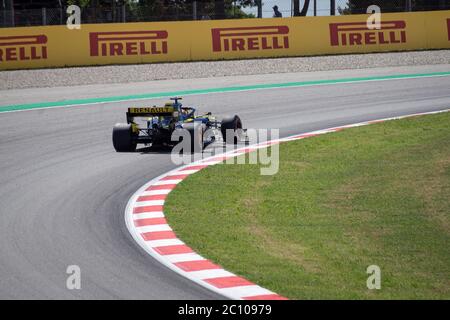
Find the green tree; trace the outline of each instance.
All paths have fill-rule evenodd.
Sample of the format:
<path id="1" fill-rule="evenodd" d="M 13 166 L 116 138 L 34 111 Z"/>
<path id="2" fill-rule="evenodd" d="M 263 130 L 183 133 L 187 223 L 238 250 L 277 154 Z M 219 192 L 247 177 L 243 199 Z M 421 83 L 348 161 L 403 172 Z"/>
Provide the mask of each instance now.
<path id="1" fill-rule="evenodd" d="M 193 0 L 135 0 L 130 2 L 129 6 L 134 15 L 141 21 L 149 21 L 156 20 L 160 21 L 165 20 L 190 20 L 193 16 Z M 197 2 L 198 19 L 204 18 L 215 19 L 238 18 L 248 18 L 255 17 L 242 11 L 242 7 L 254 6 L 256 2 L 255 0 L 203 0 Z"/>
<path id="2" fill-rule="evenodd" d="M 381 8 L 381 12 L 400 12 L 408 10 L 407 1 L 403 0 L 348 0 L 345 8 L 339 8 L 339 12 L 342 14 L 357 14 L 366 13 L 368 6 L 373 5 L 377 5 Z M 413 11 L 435 10 L 439 10 L 450 9 L 450 0 L 411 0 L 411 6 Z"/>
<path id="3" fill-rule="evenodd" d="M 214 18 L 217 19 L 235 18 L 238 17 L 244 18 L 255 17 L 252 15 L 248 15 L 244 13 L 241 9 L 243 7 L 250 7 L 257 6 L 262 2 L 257 0 L 213 0 L 214 4 Z M 203 3 L 207 3 L 209 1 L 200 1 Z"/>
<path id="4" fill-rule="evenodd" d="M 441 10 L 446 10 L 450 9 L 450 0 L 414 0 L 413 3 L 413 10 L 416 11 Z"/>

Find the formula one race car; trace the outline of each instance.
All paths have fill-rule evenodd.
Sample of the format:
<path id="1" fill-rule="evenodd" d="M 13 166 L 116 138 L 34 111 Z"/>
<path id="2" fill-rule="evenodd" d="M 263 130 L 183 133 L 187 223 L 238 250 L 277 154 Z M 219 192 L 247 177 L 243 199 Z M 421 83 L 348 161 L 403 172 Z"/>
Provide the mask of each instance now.
<path id="1" fill-rule="evenodd" d="M 173 101 L 166 103 L 164 107 L 138 107 L 128 108 L 126 115 L 127 123 L 119 123 L 114 126 L 112 135 L 113 145 L 117 152 L 131 152 L 136 150 L 137 144 L 145 144 L 173 146 L 185 139 L 190 140 L 190 152 L 200 152 L 208 145 L 221 139 L 226 143 L 237 144 L 242 137 L 243 132 L 241 119 L 236 115 L 224 118 L 220 122 L 209 112 L 202 115 L 195 115 L 196 110 L 192 107 L 185 107 L 179 102 L 182 98 L 176 97 L 169 99 Z M 137 123 L 139 119 L 142 123 Z"/>

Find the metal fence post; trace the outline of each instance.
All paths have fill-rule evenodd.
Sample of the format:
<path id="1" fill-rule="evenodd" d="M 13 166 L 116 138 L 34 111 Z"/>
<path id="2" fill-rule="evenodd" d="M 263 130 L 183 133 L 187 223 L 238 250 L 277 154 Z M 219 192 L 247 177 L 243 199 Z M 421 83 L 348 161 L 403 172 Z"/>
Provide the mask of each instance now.
<path id="1" fill-rule="evenodd" d="M 404 11 L 411 12 L 412 10 L 412 1 L 410 0 L 406 0 L 406 10 Z"/>
<path id="2" fill-rule="evenodd" d="M 10 1 L 11 9 L 11 27 L 15 27 L 15 15 L 13 3 L 13 0 Z"/>
<path id="3" fill-rule="evenodd" d="M 44 25 L 44 27 L 47 23 L 46 10 L 45 6 L 43 9 L 42 7 L 42 25 Z"/>
<path id="4" fill-rule="evenodd" d="M 336 9 L 336 1 L 334 0 L 330 0 L 330 15 L 333 16 L 335 15 Z"/>
<path id="5" fill-rule="evenodd" d="M 314 0 L 314 16 L 317 16 L 317 0 Z"/>
<path id="6" fill-rule="evenodd" d="M 126 21 L 126 7 L 124 4 L 122 7 L 122 22 L 125 23 Z"/>
<path id="7" fill-rule="evenodd" d="M 193 13 L 192 11 L 193 16 L 193 20 L 197 20 L 197 1 L 193 1 L 192 7 Z"/>

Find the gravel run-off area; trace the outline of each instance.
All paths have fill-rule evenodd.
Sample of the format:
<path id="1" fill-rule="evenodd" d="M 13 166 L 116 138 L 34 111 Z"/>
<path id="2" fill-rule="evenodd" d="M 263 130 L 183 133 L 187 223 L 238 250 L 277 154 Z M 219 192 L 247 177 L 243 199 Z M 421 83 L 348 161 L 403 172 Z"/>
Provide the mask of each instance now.
<path id="1" fill-rule="evenodd" d="M 421 51 L 386 53 L 368 54 L 357 54 L 311 57 L 281 58 L 199 62 L 121 65 L 43 69 L 4 71 L 0 71 L 0 90 L 27 88 L 37 88 L 99 84 L 125 83 L 157 80 L 178 79 L 184 79 L 263 74 L 335 70 L 417 65 L 450 64 L 450 50 L 435 50 L 433 51 Z"/>

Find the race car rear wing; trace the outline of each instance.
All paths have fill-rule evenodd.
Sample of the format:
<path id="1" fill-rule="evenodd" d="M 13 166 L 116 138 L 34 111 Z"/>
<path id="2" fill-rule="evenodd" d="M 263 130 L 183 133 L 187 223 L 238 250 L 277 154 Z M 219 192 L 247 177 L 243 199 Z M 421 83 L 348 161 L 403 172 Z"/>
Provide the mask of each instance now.
<path id="1" fill-rule="evenodd" d="M 126 115 L 128 122 L 132 122 L 135 117 L 144 117 L 165 116 L 172 116 L 175 109 L 172 107 L 158 107 L 154 106 L 156 107 L 134 107 L 128 108 Z"/>

